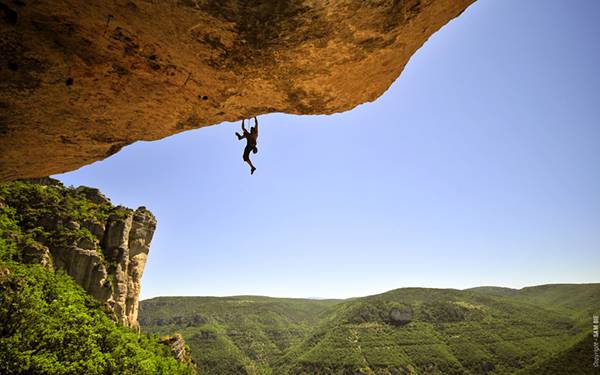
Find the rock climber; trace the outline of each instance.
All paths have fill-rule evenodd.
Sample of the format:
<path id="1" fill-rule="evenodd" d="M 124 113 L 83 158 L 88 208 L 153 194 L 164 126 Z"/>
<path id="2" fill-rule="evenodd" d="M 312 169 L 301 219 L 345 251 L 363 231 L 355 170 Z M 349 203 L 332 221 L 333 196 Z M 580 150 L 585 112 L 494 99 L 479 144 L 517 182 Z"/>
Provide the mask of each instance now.
<path id="1" fill-rule="evenodd" d="M 252 163 L 249 157 L 252 151 L 255 155 L 258 151 L 257 147 L 258 127 L 257 117 L 254 117 L 255 123 L 254 127 L 251 127 L 249 133 L 246 129 L 244 124 L 244 120 L 242 120 L 242 126 L 243 134 L 235 133 L 238 139 L 239 140 L 246 139 L 246 145 L 243 154 L 243 160 L 251 167 L 251 176 L 256 169 Z"/>

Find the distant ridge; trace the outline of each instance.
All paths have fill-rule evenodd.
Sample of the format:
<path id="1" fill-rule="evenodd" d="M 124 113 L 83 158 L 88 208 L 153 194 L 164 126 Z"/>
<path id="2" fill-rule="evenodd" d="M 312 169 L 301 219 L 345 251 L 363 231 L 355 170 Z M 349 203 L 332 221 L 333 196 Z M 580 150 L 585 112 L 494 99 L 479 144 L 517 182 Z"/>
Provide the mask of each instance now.
<path id="1" fill-rule="evenodd" d="M 463 374 L 537 374 L 544 369 L 569 364 L 565 374 L 589 373 L 589 363 L 572 357 L 582 354 L 582 340 L 590 331 L 592 313 L 600 311 L 600 284 L 551 284 L 516 289 L 488 286 L 466 289 L 402 288 L 371 296 L 340 300 L 329 300 L 248 296 L 222 297 L 159 297 L 140 302 L 140 321 L 143 331 L 167 335 L 177 331 L 183 334 L 201 373 L 218 374 L 385 374 L 402 373 Z"/>

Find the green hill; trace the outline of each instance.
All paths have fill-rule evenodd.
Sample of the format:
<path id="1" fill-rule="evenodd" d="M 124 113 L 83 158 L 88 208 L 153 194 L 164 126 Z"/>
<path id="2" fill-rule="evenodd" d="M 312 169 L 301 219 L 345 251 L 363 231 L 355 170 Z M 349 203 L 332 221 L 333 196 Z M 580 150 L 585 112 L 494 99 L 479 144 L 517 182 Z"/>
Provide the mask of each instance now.
<path id="1" fill-rule="evenodd" d="M 590 330 L 591 311 L 600 311 L 600 284 L 581 285 L 548 285 L 517 290 L 489 287 L 466 290 L 410 288 L 399 289 L 378 295 L 341 301 L 296 300 L 259 297 L 163 297 L 141 302 L 140 321 L 143 330 L 164 334 L 176 331 L 182 332 L 200 369 L 209 374 L 488 374 L 509 374 L 534 368 L 562 357 L 558 363 L 567 363 L 570 348 L 575 348 Z M 589 363 L 573 361 L 584 374 Z M 578 369 L 572 367 L 569 373 L 576 374 Z"/>
<path id="2" fill-rule="evenodd" d="M 584 327 L 589 328 L 592 315 L 599 313 L 600 299 L 600 288 L 599 284 L 556 284 L 531 287 L 521 289 L 515 298 L 524 301 L 542 306 L 563 313 L 571 315 L 573 319 L 583 325 Z"/>
<path id="3" fill-rule="evenodd" d="M 182 333 L 188 345 L 193 348 L 192 357 L 198 364 L 200 373 L 229 374 L 252 373 L 269 373 L 276 360 L 286 353 L 290 348 L 299 344 L 305 339 L 327 310 L 339 302 L 335 300 L 288 299 L 251 296 L 221 297 L 161 297 L 140 302 L 140 323 L 144 331 L 161 334 L 170 334 L 176 331 Z"/>
<path id="4" fill-rule="evenodd" d="M 503 296 L 510 296 L 518 293 L 520 290 L 509 288 L 504 287 L 487 286 L 477 287 L 466 290 L 469 291 L 476 292 L 488 295 Z"/>
<path id="5" fill-rule="evenodd" d="M 519 375 L 559 375 L 570 374 L 591 375 L 600 373 L 600 368 L 593 367 L 593 349 L 594 339 L 591 333 L 586 335 L 580 340 L 557 355 L 539 363 L 519 373 Z"/>

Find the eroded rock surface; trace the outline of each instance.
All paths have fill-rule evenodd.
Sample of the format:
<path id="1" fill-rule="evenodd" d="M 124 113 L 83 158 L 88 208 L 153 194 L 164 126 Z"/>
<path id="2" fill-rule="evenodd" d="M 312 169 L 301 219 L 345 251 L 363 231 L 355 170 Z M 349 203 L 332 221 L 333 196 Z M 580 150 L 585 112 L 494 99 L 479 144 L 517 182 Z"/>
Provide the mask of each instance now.
<path id="1" fill-rule="evenodd" d="M 171 351 L 171 353 L 178 361 L 191 363 L 192 361 L 190 354 L 183 337 L 180 333 L 176 333 L 172 336 L 168 336 L 161 339 L 161 343 L 167 345 Z"/>
<path id="2" fill-rule="evenodd" d="M 114 310 L 123 324 L 137 329 L 138 306 L 142 275 L 147 259 L 150 244 L 156 225 L 156 221 L 153 215 L 142 206 L 135 211 L 125 209 L 126 215 L 113 214 L 109 216 L 104 234 L 103 247 L 108 261 L 113 267 L 114 280 L 112 292 L 112 301 L 114 305 Z"/>
<path id="3" fill-rule="evenodd" d="M 118 207 L 116 212 L 110 214 L 106 223 L 100 225 L 95 233 L 96 241 L 83 237 L 73 244 L 62 247 L 54 247 L 50 249 L 54 259 L 55 268 L 63 269 L 70 275 L 89 293 L 99 301 L 105 303 L 115 314 L 118 319 L 123 325 L 134 328 L 138 328 L 137 320 L 139 296 L 141 288 L 141 280 L 149 249 L 150 244 L 156 225 L 156 221 L 153 215 L 143 207 L 133 210 L 122 207 Z M 86 222 L 81 225 L 86 226 Z"/>
<path id="4" fill-rule="evenodd" d="M 282 1 L 260 0 L 168 0 L 38 1 L 0 0 L 0 181 L 42 176 L 68 171 L 112 155 L 126 145 L 138 140 L 154 140 L 186 130 L 271 112 L 299 114 L 328 114 L 348 110 L 359 104 L 374 100 L 383 93 L 398 76 L 414 52 L 437 30 L 464 10 L 473 0 L 286 0 Z"/>

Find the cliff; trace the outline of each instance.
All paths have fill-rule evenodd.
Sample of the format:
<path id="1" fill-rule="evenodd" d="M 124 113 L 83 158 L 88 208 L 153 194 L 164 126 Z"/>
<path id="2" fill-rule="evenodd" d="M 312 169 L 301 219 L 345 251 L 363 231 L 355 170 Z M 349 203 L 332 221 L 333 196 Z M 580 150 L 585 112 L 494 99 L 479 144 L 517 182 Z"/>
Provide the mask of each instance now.
<path id="1" fill-rule="evenodd" d="M 346 110 L 379 97 L 399 75 L 414 52 L 436 31 L 467 8 L 474 0 L 311 0 L 259 1 L 237 0 L 163 0 L 41 1 L 1 0 L 0 8 L 0 182 L 65 172 L 107 157 L 136 140 L 155 140 L 186 130 L 272 112 L 299 114 L 329 114 Z"/>
<path id="2" fill-rule="evenodd" d="M 47 178 L 34 181 L 10 183 L 0 187 L 0 208 L 8 220 L 15 220 L 17 227 L 10 231 L 3 231 L 2 235 L 13 239 L 18 245 L 13 258 L 24 263 L 39 263 L 50 269 L 61 269 L 68 274 L 92 296 L 114 314 L 115 319 L 127 327 L 138 329 L 137 319 L 140 283 L 156 223 L 154 215 L 143 207 L 133 210 L 120 206 L 114 207 L 108 199 L 97 190 L 89 187 L 66 188 L 58 181 Z"/>

